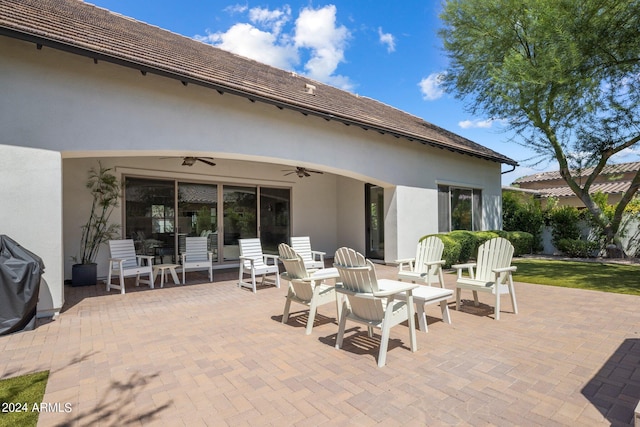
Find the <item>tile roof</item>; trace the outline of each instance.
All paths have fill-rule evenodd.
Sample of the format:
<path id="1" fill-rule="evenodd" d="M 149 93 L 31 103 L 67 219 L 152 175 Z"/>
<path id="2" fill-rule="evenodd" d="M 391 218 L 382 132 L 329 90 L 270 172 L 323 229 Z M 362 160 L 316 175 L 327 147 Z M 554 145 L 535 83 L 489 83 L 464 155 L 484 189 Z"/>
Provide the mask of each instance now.
<path id="1" fill-rule="evenodd" d="M 516 161 L 467 139 L 427 122 L 422 119 L 367 97 L 359 96 L 309 79 L 291 72 L 279 69 L 230 53 L 218 48 L 112 12 L 78 0 L 0 0 L 0 34 L 34 43 L 83 55 L 102 61 L 107 61 L 149 72 L 208 87 L 224 92 L 244 96 L 254 101 L 259 101 L 317 116 L 419 142 L 423 144 L 515 166 Z M 305 84 L 316 85 L 315 94 L 306 93 Z"/>
<path id="2" fill-rule="evenodd" d="M 626 192 L 629 188 L 631 184 L 631 181 L 617 181 L 619 182 L 596 183 L 591 186 L 589 193 L 592 194 L 599 192 L 606 194 L 617 194 Z M 567 186 L 562 187 L 540 189 L 534 190 L 543 197 L 575 197 L 575 193 Z"/>
<path id="3" fill-rule="evenodd" d="M 631 162 L 627 163 L 623 163 L 606 165 L 601 172 L 600 175 L 620 174 L 622 173 L 636 171 L 640 170 L 640 162 Z M 559 171 L 549 171 L 517 178 L 513 183 L 526 183 L 552 180 L 563 179 Z M 586 168 L 578 175 L 574 174 L 578 171 L 572 170 L 572 174 L 575 176 L 588 176 L 593 169 L 591 166 L 590 168 Z"/>

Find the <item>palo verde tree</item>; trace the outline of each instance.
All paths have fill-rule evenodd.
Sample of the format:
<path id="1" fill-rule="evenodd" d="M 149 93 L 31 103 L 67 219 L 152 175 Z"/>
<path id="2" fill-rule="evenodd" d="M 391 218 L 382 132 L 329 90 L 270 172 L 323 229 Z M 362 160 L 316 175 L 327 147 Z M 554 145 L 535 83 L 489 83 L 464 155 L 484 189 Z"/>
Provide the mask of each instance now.
<path id="1" fill-rule="evenodd" d="M 640 140 L 640 12 L 640 0 L 446 0 L 443 4 L 441 37 L 450 62 L 442 78 L 445 88 L 467 102 L 468 109 L 474 114 L 483 113 L 494 119 L 504 119 L 509 130 L 515 131 L 517 141 L 535 150 L 538 161 L 555 158 L 559 164 L 560 173 L 574 193 L 581 199 L 605 234 L 608 243 L 613 242 L 622 220 L 622 214 L 640 186 L 640 173 L 635 176 L 612 216 L 605 215 L 589 193 L 594 181 L 614 155 L 637 144 Z M 577 168 L 590 171 L 587 177 L 580 180 L 573 171 Z M 572 157 L 582 159 L 578 165 L 572 162 Z"/>

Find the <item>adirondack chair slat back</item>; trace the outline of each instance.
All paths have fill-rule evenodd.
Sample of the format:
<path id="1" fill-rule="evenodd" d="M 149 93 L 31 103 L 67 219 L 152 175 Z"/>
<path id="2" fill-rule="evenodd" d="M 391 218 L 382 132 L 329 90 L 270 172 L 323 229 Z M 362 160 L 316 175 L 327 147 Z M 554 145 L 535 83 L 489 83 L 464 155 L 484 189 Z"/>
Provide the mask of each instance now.
<path id="1" fill-rule="evenodd" d="M 293 279 L 302 279 L 308 277 L 308 273 L 304 264 L 304 261 L 300 255 L 288 245 L 285 243 L 281 243 L 278 248 L 279 250 L 279 260 L 282 261 L 286 270 L 288 278 Z"/>
<path id="2" fill-rule="evenodd" d="M 208 261 L 207 241 L 207 237 L 186 237 L 185 248 L 186 262 Z"/>
<path id="3" fill-rule="evenodd" d="M 480 246 L 478 250 L 476 271 L 475 275 L 475 279 L 488 282 L 494 281 L 495 276 L 492 270 L 498 268 L 510 267 L 514 250 L 514 248 L 512 244 L 506 239 L 502 238 L 494 238 L 487 241 Z"/>
<path id="4" fill-rule="evenodd" d="M 441 260 L 444 248 L 444 244 L 441 239 L 435 236 L 430 236 L 418 242 L 417 248 L 414 268 L 414 272 L 423 273 L 427 271 L 426 262 L 432 262 Z"/>
<path id="5" fill-rule="evenodd" d="M 379 291 L 374 264 L 361 254 L 352 249 L 343 247 L 336 251 L 334 261 L 340 275 L 340 281 L 344 289 L 358 293 L 365 293 L 369 294 Z M 361 296 L 347 294 L 353 314 L 359 318 L 371 320 L 380 320 L 384 318 L 384 306 L 381 299 L 370 296 L 365 298 Z"/>
<path id="6" fill-rule="evenodd" d="M 259 238 L 251 238 L 247 239 L 239 239 L 240 256 L 248 257 L 256 259 L 255 260 L 254 266 L 260 266 L 264 265 L 263 253 L 262 250 L 261 243 Z M 251 264 L 248 260 L 244 260 L 244 265 L 247 269 L 251 268 Z"/>
<path id="7" fill-rule="evenodd" d="M 298 254 L 302 257 L 304 261 L 312 261 L 313 259 L 311 246 L 310 239 L 307 235 L 302 237 L 291 237 L 291 246 L 296 252 Z"/>
<path id="8" fill-rule="evenodd" d="M 134 242 L 132 239 L 125 239 L 121 240 L 110 240 L 109 242 L 110 258 L 122 259 L 126 260 L 122 264 L 122 269 L 136 268 L 138 265 L 135 249 Z M 115 264 L 114 267 L 118 267 Z"/>

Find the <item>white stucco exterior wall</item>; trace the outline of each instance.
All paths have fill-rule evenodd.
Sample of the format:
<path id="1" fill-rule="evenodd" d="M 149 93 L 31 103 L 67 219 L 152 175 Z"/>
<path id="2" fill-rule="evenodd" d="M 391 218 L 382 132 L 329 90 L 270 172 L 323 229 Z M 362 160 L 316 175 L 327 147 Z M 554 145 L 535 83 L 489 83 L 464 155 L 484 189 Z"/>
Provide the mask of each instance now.
<path id="1" fill-rule="evenodd" d="M 5 234 L 42 259 L 45 266 L 45 271 L 41 278 L 38 306 L 38 316 L 48 316 L 59 312 L 64 302 L 62 203 L 62 163 L 60 153 L 44 150 L 4 145 L 0 145 L 0 201 L 0 234 Z"/>
<path id="2" fill-rule="evenodd" d="M 500 228 L 500 164 L 394 137 L 268 105 L 190 84 L 185 87 L 178 81 L 103 62 L 94 63 L 91 59 L 46 48 L 38 50 L 30 43 L 0 37 L 0 75 L 3 85 L 3 96 L 0 100 L 0 124 L 6 144 L 42 149 L 60 153 L 63 160 L 64 179 L 65 271 L 71 264 L 67 257 L 76 254 L 80 226 L 86 219 L 85 205 L 89 199 L 84 186 L 87 170 L 101 158 L 120 173 L 158 177 L 182 177 L 200 182 L 227 182 L 288 187 L 292 192 L 292 235 L 311 235 L 313 247 L 332 255 L 338 246 L 349 246 L 365 253 L 364 183 L 371 183 L 385 188 L 385 260 L 390 261 L 412 254 L 418 237 L 437 231 L 437 184 L 445 182 L 480 188 L 483 192 L 483 228 Z M 183 168 L 160 157 L 195 155 L 215 157 L 217 165 L 214 170 L 205 167 Z M 324 174 L 301 180 L 294 176 L 283 177 L 282 169 L 301 166 L 323 170 Z M 112 219 L 120 222 L 123 213 L 119 210 Z"/>

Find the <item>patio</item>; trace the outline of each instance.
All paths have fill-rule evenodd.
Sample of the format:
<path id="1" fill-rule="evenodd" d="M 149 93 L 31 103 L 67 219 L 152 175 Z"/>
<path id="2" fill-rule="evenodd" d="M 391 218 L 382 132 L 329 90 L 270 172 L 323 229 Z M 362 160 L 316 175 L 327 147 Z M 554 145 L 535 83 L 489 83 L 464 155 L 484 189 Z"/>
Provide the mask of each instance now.
<path id="1" fill-rule="evenodd" d="M 470 292 L 460 313 L 451 301 L 452 326 L 442 323 L 438 305 L 428 306 L 429 334 L 418 332 L 418 353 L 408 351 L 406 326 L 392 328 L 386 368 L 376 367 L 377 340 L 371 341 L 364 330 L 354 337 L 355 324 L 349 323 L 343 350 L 334 349 L 337 328 L 334 305 L 321 305 L 312 335 L 304 336 L 305 315 L 294 309 L 288 325 L 280 323 L 287 288 L 262 287 L 256 295 L 236 287 L 237 269 L 214 271 L 214 283 L 196 284 L 199 279 L 206 280 L 206 272 L 191 273 L 187 286 L 165 285 L 164 289 L 128 286 L 126 294 L 105 293 L 103 285 L 77 288 L 65 286 L 66 300 L 64 310 L 56 321 L 42 321 L 34 331 L 0 337 L 0 378 L 51 369 L 44 403 L 72 403 L 72 412 L 40 413 L 39 425 L 341 425 L 632 425 L 633 411 L 640 396 L 640 320 L 639 297 L 516 283 L 520 314 L 514 315 L 505 296 L 501 321 L 493 321 L 491 306 L 472 307 Z M 378 264 L 378 277 L 393 278 L 396 269 Z M 456 277 L 446 274 L 449 289 Z"/>

